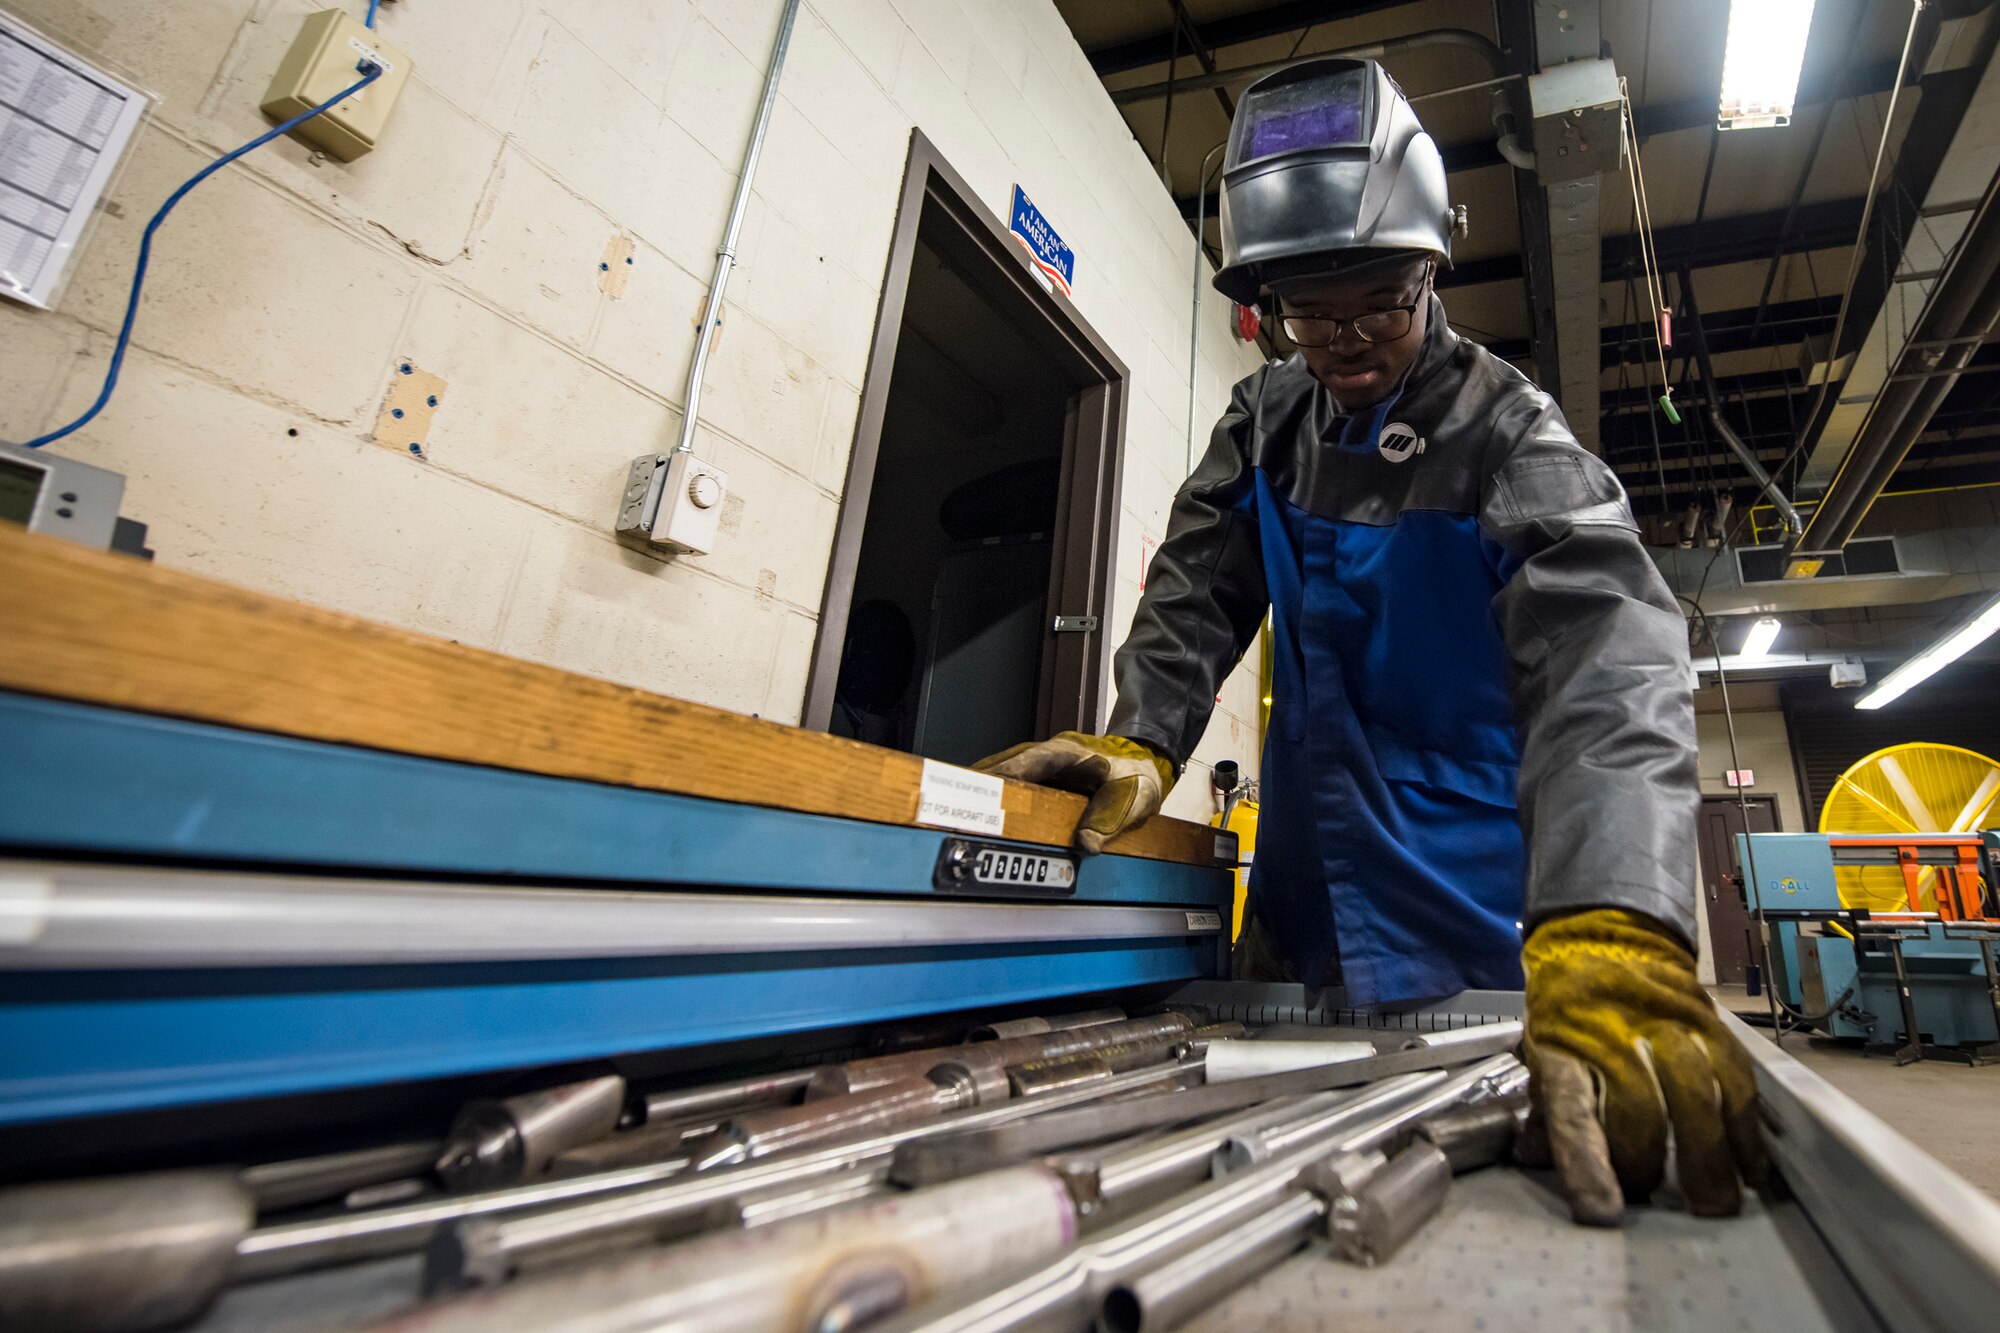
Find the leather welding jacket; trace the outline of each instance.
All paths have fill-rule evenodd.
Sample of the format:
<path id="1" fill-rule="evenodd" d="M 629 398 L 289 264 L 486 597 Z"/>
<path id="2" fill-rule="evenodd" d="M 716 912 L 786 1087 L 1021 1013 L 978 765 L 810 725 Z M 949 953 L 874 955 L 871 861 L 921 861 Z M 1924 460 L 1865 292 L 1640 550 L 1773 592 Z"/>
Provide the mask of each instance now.
<path id="1" fill-rule="evenodd" d="M 1521 934 L 1549 915 L 1592 906 L 1640 910 L 1694 943 L 1695 830 L 1699 796 L 1687 637 L 1677 605 L 1641 544 L 1624 492 L 1608 467 L 1578 445 L 1551 399 L 1505 363 L 1453 333 L 1433 297 L 1426 340 L 1396 396 L 1374 409 L 1346 417 L 1296 353 L 1239 382 L 1199 467 L 1179 491 L 1130 634 L 1116 657 L 1117 704 L 1108 728 L 1184 765 L 1206 725 L 1219 688 L 1270 611 L 1275 642 L 1258 843 L 1248 904 L 1308 986 L 1340 976 L 1354 1005 L 1442 996 L 1470 987 L 1519 989 Z"/>

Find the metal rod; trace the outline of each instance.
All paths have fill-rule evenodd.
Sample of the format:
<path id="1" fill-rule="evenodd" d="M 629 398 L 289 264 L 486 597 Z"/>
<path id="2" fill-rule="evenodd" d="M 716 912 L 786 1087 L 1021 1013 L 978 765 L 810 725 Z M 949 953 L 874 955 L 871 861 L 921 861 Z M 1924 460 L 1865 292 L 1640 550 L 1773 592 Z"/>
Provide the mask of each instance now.
<path id="1" fill-rule="evenodd" d="M 271 1212 L 341 1197 L 357 1188 L 428 1173 L 442 1148 L 440 1139 L 423 1139 L 331 1154 L 254 1165 L 239 1172 L 240 1182 L 254 1199 L 258 1212 Z"/>
<path id="2" fill-rule="evenodd" d="M 1309 1190 L 1294 1190 L 1261 1215 L 1169 1265 L 1112 1288 L 1106 1295 L 1098 1327 L 1106 1333 L 1138 1333 L 1175 1328 L 1295 1252 L 1327 1214 L 1327 1203 Z"/>
<path id="3" fill-rule="evenodd" d="M 1205 1065 L 1207 1082 L 1212 1085 L 1238 1081 L 1257 1076 L 1336 1064 L 1375 1056 L 1376 1049 L 1372 1042 L 1344 1041 L 1304 1041 L 1218 1040 L 1208 1044 Z"/>
<path id="4" fill-rule="evenodd" d="M 1454 1105 L 1519 1064 L 1511 1055 L 1499 1055 L 1463 1069 L 1413 1098 L 1406 1079 L 1387 1079 L 1356 1102 L 1354 1121 L 1343 1131 L 1257 1168 L 1217 1180 L 1188 1196 L 1161 1205 L 1076 1247 L 1059 1261 L 1029 1275 L 989 1289 L 952 1309 L 928 1308 L 874 1327 L 871 1333 L 1000 1333 L 1001 1329 L 1081 1327 L 1097 1314 L 1108 1291 L 1194 1252 L 1216 1238 L 1233 1233 L 1270 1210 L 1295 1188 L 1301 1172 L 1316 1162 L 1342 1153 L 1372 1150 L 1395 1136 L 1408 1122 Z"/>
<path id="5" fill-rule="evenodd" d="M 807 1068 L 775 1074 L 759 1075 L 687 1089 L 671 1089 L 645 1094 L 643 1101 L 647 1123 L 662 1119 L 675 1119 L 783 1101 L 800 1095 L 816 1069 Z"/>
<path id="6" fill-rule="evenodd" d="M 1040 1166 L 1020 1166 L 885 1199 L 821 1212 L 753 1230 L 724 1232 L 675 1247 L 650 1249 L 600 1264 L 528 1278 L 500 1292 L 434 1305 L 393 1321 L 400 1333 L 481 1333 L 494 1329 L 674 1329 L 697 1333 L 827 1333 L 859 1327 L 959 1288 L 985 1282 L 1056 1256 L 1076 1238 L 1074 1211 L 1059 1181 Z"/>
<path id="7" fill-rule="evenodd" d="M 743 162 L 702 316 L 702 321 L 684 392 L 684 409 L 675 453 L 692 452 L 698 420 L 700 399 L 706 364 L 720 323 L 724 293 L 736 259 L 736 247 L 754 176 L 777 97 L 780 76 L 790 42 L 799 0 L 786 0 L 766 74 L 761 102 Z"/>
<path id="8" fill-rule="evenodd" d="M 390 1235 L 374 1238 L 374 1255 L 420 1248 L 443 1223 L 454 1223 L 451 1236 L 440 1237 L 432 1251 L 432 1267 L 458 1270 L 435 1275 L 439 1282 L 494 1282 L 541 1258 L 587 1251 L 620 1233 L 669 1234 L 721 1203 L 750 1192 L 799 1183 L 878 1163 L 886 1167 L 900 1144 L 953 1129 L 990 1127 L 1155 1084 L 1182 1072 L 1179 1066 L 1167 1065 L 1080 1088 L 957 1114 L 937 1121 L 896 1129 L 858 1142 L 773 1161 L 759 1162 L 675 1180 L 656 1167 L 647 1188 L 627 1188 L 609 1197 L 587 1199 L 568 1208 L 499 1219 L 489 1226 L 471 1223 L 503 1211 L 494 1206 L 447 1216 L 416 1218 Z M 339 1238 L 326 1236 L 293 1241 L 290 1268 L 269 1271 L 288 1271 L 348 1257 Z M 532 1204 L 506 1208 L 510 1214 Z M 557 1182 L 572 1187 L 584 1181 Z"/>
<path id="9" fill-rule="evenodd" d="M 1042 1035 L 1050 1032 L 1102 1025 L 1126 1021 L 1129 1015 L 1123 1008 L 1107 1007 L 1068 1014 L 1051 1016 L 1032 1016 L 990 1023 L 972 1029 L 967 1035 L 967 1040 L 974 1043 L 1013 1037 Z"/>

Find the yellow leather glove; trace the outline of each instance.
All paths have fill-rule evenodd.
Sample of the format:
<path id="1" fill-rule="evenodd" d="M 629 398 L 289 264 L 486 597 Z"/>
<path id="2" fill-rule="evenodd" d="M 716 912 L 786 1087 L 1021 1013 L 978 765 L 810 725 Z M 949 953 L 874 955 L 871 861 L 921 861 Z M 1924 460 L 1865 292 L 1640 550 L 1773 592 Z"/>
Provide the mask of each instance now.
<path id="1" fill-rule="evenodd" d="M 1668 1131 L 1672 1125 L 1679 1181 L 1692 1213 L 1699 1216 L 1733 1216 L 1741 1206 L 1739 1179 L 1753 1187 L 1764 1182 L 1766 1162 L 1757 1116 L 1755 1085 L 1747 1056 L 1728 1035 L 1696 977 L 1694 957 L 1666 929 L 1640 913 L 1597 908 L 1545 921 L 1526 940 L 1526 1057 L 1532 1076 L 1531 1122 L 1525 1144 L 1533 1162 L 1541 1130 L 1577 1222 L 1601 1226 L 1620 1225 L 1625 1198 L 1644 1201 L 1663 1180 Z"/>
<path id="2" fill-rule="evenodd" d="M 1090 798 L 1074 836 L 1075 845 L 1085 854 L 1097 854 L 1108 840 L 1155 815 L 1175 780 L 1172 764 L 1142 744 L 1125 738 L 1064 731 L 1046 741 L 1018 745 L 973 765 L 979 771 L 1085 794 Z"/>

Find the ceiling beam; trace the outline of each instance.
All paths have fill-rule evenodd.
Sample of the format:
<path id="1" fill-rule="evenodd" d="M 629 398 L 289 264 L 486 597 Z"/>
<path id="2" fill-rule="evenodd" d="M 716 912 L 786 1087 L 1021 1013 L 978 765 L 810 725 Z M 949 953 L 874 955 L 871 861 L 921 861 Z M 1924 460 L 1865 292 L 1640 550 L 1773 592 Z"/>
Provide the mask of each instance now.
<path id="1" fill-rule="evenodd" d="M 1228 47 L 1296 31 L 1309 26 L 1332 23 L 1409 4 L 1414 0 L 1294 0 L 1195 25 L 1195 32 L 1201 44 L 1212 52 Z M 1145 36 L 1094 48 L 1085 53 L 1096 73 L 1103 77 L 1167 62 L 1173 48 L 1173 28 L 1165 28 Z"/>
<path id="2" fill-rule="evenodd" d="M 1897 66 L 1894 59 L 1859 65 L 1836 79 L 1826 77 L 1802 86 L 1798 98 L 1800 107 L 1831 100 L 1880 95 L 1893 85 Z M 1713 127 L 1717 108 L 1714 96 L 1658 104 L 1636 109 L 1642 141 L 1660 134 Z M 1447 173 L 1453 174 L 1503 165 L 1504 161 L 1490 137 L 1440 146 Z M 1193 194 L 1175 199 L 1183 218 L 1194 218 L 1197 202 Z M 1204 212 L 1207 217 L 1217 216 L 1217 193 L 1211 190 Z"/>

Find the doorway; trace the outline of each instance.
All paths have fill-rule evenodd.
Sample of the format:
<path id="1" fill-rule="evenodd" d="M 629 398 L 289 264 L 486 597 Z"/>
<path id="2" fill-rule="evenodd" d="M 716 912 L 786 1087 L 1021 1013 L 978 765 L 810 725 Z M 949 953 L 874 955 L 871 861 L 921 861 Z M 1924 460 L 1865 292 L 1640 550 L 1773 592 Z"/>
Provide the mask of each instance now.
<path id="1" fill-rule="evenodd" d="M 1753 936 L 1754 924 L 1749 910 L 1742 875 L 1736 859 L 1736 836 L 1745 832 L 1763 833 L 1780 831 L 1774 796 L 1747 796 L 1748 829 L 1745 824 L 1746 807 L 1735 796 L 1704 796 L 1701 803 L 1699 845 L 1702 903 L 1709 925 L 1711 959 L 1718 984 L 1745 984 L 1747 968 L 1756 957 Z"/>
<path id="2" fill-rule="evenodd" d="M 1109 657 L 1106 632 L 1113 573 L 1127 370 L 918 132 L 913 141 L 842 504 L 804 712 L 804 725 L 960 765 L 1063 729 L 1099 730 L 1106 703 Z"/>

